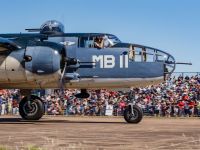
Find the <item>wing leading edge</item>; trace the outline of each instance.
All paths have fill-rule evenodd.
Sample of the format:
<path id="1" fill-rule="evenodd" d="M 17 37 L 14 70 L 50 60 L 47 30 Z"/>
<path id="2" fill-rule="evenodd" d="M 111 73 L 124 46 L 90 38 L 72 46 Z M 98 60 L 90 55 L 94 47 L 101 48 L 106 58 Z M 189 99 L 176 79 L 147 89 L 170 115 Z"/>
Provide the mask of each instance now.
<path id="1" fill-rule="evenodd" d="M 8 51 L 12 50 L 11 51 L 20 49 L 21 47 L 12 41 L 8 39 L 0 37 L 0 52 Z"/>

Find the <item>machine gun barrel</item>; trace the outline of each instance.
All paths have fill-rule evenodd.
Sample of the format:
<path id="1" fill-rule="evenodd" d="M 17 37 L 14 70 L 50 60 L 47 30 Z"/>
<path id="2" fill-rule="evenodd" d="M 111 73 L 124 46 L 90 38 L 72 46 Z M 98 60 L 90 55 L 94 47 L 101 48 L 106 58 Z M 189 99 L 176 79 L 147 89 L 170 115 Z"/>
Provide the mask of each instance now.
<path id="1" fill-rule="evenodd" d="M 166 64 L 174 64 L 178 65 L 176 64 L 181 65 L 192 65 L 191 61 L 190 63 L 182 62 L 175 62 L 169 61 L 165 61 Z"/>
<path id="2" fill-rule="evenodd" d="M 192 65 L 192 63 L 179 62 L 174 63 L 176 64 L 185 65 Z"/>

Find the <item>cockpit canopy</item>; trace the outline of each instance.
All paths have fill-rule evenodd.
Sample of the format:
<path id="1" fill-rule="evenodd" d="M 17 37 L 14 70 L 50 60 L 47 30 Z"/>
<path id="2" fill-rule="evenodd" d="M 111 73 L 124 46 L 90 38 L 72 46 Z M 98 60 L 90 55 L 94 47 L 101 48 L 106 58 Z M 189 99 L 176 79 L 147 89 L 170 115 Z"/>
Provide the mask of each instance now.
<path id="1" fill-rule="evenodd" d="M 113 35 L 105 35 L 105 39 L 106 37 L 108 41 L 113 45 L 114 45 L 121 42 L 118 37 L 117 37 Z"/>
<path id="2" fill-rule="evenodd" d="M 40 33 L 43 34 L 60 34 L 64 33 L 64 25 L 61 23 L 55 20 L 51 20 L 49 21 L 48 21 L 41 25 L 40 29 Z"/>
<path id="3" fill-rule="evenodd" d="M 109 34 L 95 34 L 93 35 L 92 35 L 84 37 L 84 36 L 79 38 L 79 47 L 90 48 L 106 48 L 114 46 L 116 44 L 121 42 L 116 36 Z"/>

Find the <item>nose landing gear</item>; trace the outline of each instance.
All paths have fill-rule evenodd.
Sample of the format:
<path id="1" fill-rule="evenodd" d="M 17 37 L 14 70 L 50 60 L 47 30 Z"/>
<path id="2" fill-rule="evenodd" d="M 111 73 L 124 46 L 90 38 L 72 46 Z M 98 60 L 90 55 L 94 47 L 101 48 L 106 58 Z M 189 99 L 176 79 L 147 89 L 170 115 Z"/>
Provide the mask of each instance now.
<path id="1" fill-rule="evenodd" d="M 140 107 L 136 106 L 138 105 L 129 104 L 125 110 L 124 113 L 124 119 L 125 119 L 127 123 L 135 123 L 135 124 L 140 122 L 141 121 L 143 117 L 143 113 Z"/>
<path id="2" fill-rule="evenodd" d="M 135 124 L 140 122 L 141 121 L 143 117 L 143 113 L 142 109 L 135 104 L 135 94 L 134 90 L 130 92 L 129 97 L 131 99 L 130 102 L 126 108 L 124 112 L 124 119 L 125 119 L 127 123 L 133 123 Z"/>

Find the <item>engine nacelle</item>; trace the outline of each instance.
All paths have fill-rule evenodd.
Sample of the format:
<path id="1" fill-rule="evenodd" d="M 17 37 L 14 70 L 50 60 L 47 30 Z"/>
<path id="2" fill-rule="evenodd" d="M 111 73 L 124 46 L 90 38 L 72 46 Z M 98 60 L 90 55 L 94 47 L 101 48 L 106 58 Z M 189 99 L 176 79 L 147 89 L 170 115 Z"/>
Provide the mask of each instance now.
<path id="1" fill-rule="evenodd" d="M 27 79 L 34 80 L 32 79 L 37 80 L 41 79 L 46 80 L 57 80 L 60 78 L 61 72 L 61 60 L 62 58 L 59 52 L 58 51 L 53 49 L 53 48 L 42 46 L 35 46 L 31 47 L 31 46 L 26 48 L 26 56 L 28 56 L 32 57 L 32 60 L 27 62 L 25 62 L 25 67 L 26 71 Z"/>

